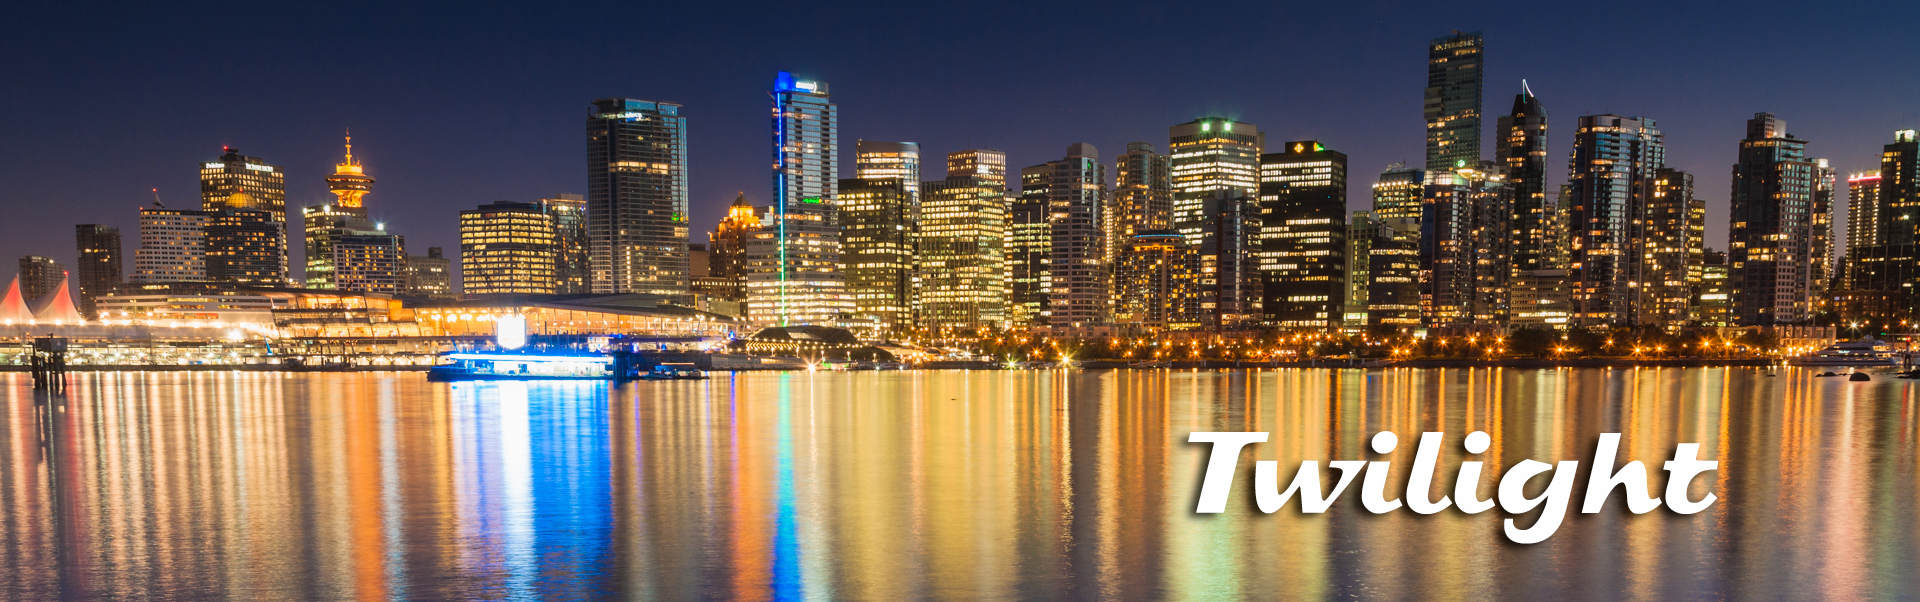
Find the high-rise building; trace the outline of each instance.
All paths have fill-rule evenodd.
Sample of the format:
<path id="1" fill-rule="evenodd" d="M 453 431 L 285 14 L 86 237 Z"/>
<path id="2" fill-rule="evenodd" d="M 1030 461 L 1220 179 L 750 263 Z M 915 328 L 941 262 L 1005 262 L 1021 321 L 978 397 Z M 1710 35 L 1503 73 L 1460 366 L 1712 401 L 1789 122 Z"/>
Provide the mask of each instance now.
<path id="1" fill-rule="evenodd" d="M 351 234 L 339 237 L 332 246 L 333 261 L 335 266 L 334 283 L 338 290 L 372 293 L 398 294 L 407 292 L 408 260 L 401 237 L 383 232 Z"/>
<path id="2" fill-rule="evenodd" d="M 912 324 L 910 306 L 913 302 L 915 213 L 913 194 L 900 177 L 847 178 L 840 181 L 838 211 L 847 293 L 852 296 L 856 315 L 877 319 L 889 330 L 909 328 Z"/>
<path id="3" fill-rule="evenodd" d="M 19 284 L 23 300 L 31 304 L 57 291 L 66 277 L 67 269 L 52 258 L 40 256 L 27 255 L 19 258 L 18 265 Z"/>
<path id="4" fill-rule="evenodd" d="M 554 271 L 558 249 L 558 238 L 552 217 L 543 204 L 506 201 L 498 201 L 460 212 L 461 275 L 463 296 L 469 298 L 518 294 L 553 294 L 556 287 Z"/>
<path id="5" fill-rule="evenodd" d="M 136 249 L 132 282 L 145 283 L 207 281 L 207 251 L 206 228 L 209 212 L 196 210 L 171 209 L 160 207 L 144 207 L 140 209 L 140 246 Z"/>
<path id="6" fill-rule="evenodd" d="M 1734 323 L 1745 326 L 1768 326 L 1800 323 L 1812 318 L 1814 288 L 1812 266 L 1816 164 L 1805 157 L 1806 141 L 1790 136 L 1783 121 L 1768 113 L 1759 113 L 1747 123 L 1747 137 L 1740 142 L 1739 162 L 1734 165 L 1729 233 L 1731 305 Z"/>
<path id="7" fill-rule="evenodd" d="M 1843 267 L 1848 289 L 1856 289 L 1861 282 L 1855 266 L 1865 258 L 1865 251 L 1880 244 L 1879 236 L 1881 229 L 1878 220 L 1880 215 L 1879 186 L 1881 179 L 1878 171 L 1874 170 L 1851 175 L 1848 180 L 1849 196 L 1847 211 L 1847 242 Z"/>
<path id="8" fill-rule="evenodd" d="M 1021 326 L 1043 325 L 1047 302 L 1046 292 L 1050 281 L 1049 265 L 1052 239 L 1049 204 L 1040 187 L 1046 179 L 1046 170 L 1036 170 L 1030 177 L 1027 172 L 1035 167 L 1022 172 L 1022 181 L 1034 180 L 1024 187 L 1010 205 L 1005 255 L 1008 296 L 1008 312 L 1011 323 Z"/>
<path id="9" fill-rule="evenodd" d="M 1394 163 L 1384 170 L 1373 186 L 1372 206 L 1375 217 L 1383 220 L 1408 219 L 1418 222 L 1422 218 L 1425 186 L 1425 174 L 1424 170 L 1407 168 L 1403 163 Z"/>
<path id="10" fill-rule="evenodd" d="M 1488 160 L 1473 168 L 1462 168 L 1446 171 L 1427 171 L 1426 208 L 1422 223 L 1422 270 L 1427 274 L 1422 295 L 1426 323 L 1432 327 L 1482 330 L 1503 326 L 1511 319 L 1511 284 L 1514 273 L 1509 263 L 1512 254 L 1511 221 L 1513 215 L 1511 190 L 1506 186 L 1504 165 Z"/>
<path id="11" fill-rule="evenodd" d="M 586 120 L 588 172 L 585 221 L 592 293 L 606 294 L 638 294 L 664 301 L 685 302 L 689 293 L 688 244 L 687 123 L 679 104 L 623 98 L 604 98 L 593 101 Z M 577 249 L 565 249 L 566 241 L 555 240 L 567 254 L 560 259 L 564 265 L 577 259 Z M 555 290 L 576 288 L 571 282 L 556 282 Z M 564 211 L 552 215 L 568 217 Z"/>
<path id="12" fill-rule="evenodd" d="M 438 299 L 449 299 L 455 297 L 451 277 L 452 272 L 450 260 L 444 256 L 442 247 L 428 247 L 426 255 L 413 255 L 407 256 L 405 294 L 414 296 Z"/>
<path id="13" fill-rule="evenodd" d="M 1579 327 L 1637 323 L 1638 259 L 1634 253 L 1641 241 L 1638 225 L 1658 170 L 1664 167 L 1664 139 L 1654 120 L 1613 115 L 1580 116 L 1577 125 L 1569 179 L 1559 204 L 1566 211 L 1573 315 L 1571 322 Z"/>
<path id="14" fill-rule="evenodd" d="M 383 224 L 376 224 L 369 219 L 365 201 L 374 181 L 352 154 L 351 138 L 347 137 L 343 160 L 326 180 L 336 199 L 333 204 L 305 207 L 302 212 L 305 242 L 305 284 L 306 288 L 389 293 L 397 292 L 403 287 L 405 258 L 400 237 L 387 233 Z M 339 248 L 351 236 L 350 249 Z M 341 264 L 343 260 L 367 263 Z"/>
<path id="15" fill-rule="evenodd" d="M 1004 151 L 988 149 L 974 149 L 948 153 L 948 177 L 966 176 L 977 177 L 1005 188 L 1007 183 L 1006 158 Z"/>
<path id="16" fill-rule="evenodd" d="M 229 147 L 217 160 L 200 163 L 202 209 L 208 211 L 263 211 L 278 231 L 275 237 L 278 241 L 278 265 L 276 269 L 259 271 L 278 273 L 283 281 L 275 284 L 286 284 L 285 278 L 289 274 L 286 235 L 287 212 L 284 174 L 280 168 L 258 157 L 246 156 Z"/>
<path id="17" fill-rule="evenodd" d="M 1865 178 L 1854 188 L 1856 203 L 1853 217 L 1869 224 L 1870 234 L 1850 226 L 1864 244 L 1850 244 L 1848 273 L 1851 283 L 1849 294 L 1855 307 L 1843 309 L 1842 316 L 1847 319 L 1876 320 L 1888 324 L 1915 319 L 1920 297 L 1913 292 L 1916 279 L 1920 279 L 1920 253 L 1916 253 L 1915 240 L 1920 237 L 1920 188 L 1916 187 L 1915 179 L 1920 176 L 1920 143 L 1914 130 L 1895 131 L 1895 140 L 1882 148 L 1880 169 L 1874 178 Z M 1857 214 L 1870 208 L 1874 211 L 1872 217 Z"/>
<path id="18" fill-rule="evenodd" d="M 1548 202 L 1546 190 L 1548 118 L 1543 106 L 1523 80 L 1521 93 L 1515 97 L 1511 113 L 1498 119 L 1498 130 L 1501 138 L 1495 149 L 1496 159 L 1504 166 L 1507 184 L 1513 198 L 1513 254 L 1510 263 L 1516 272 L 1554 268 L 1557 231 L 1553 205 Z"/>
<path id="19" fill-rule="evenodd" d="M 1120 247 L 1130 244 L 1133 236 L 1146 232 L 1162 232 L 1172 230 L 1172 214 L 1173 196 L 1170 157 L 1156 152 L 1150 143 L 1134 142 L 1128 144 L 1127 151 L 1116 160 L 1112 209 L 1107 227 L 1111 248 L 1117 253 Z"/>
<path id="20" fill-rule="evenodd" d="M 343 162 L 336 165 L 336 172 L 326 178 L 331 193 L 337 196 L 335 206 L 346 212 L 366 217 L 367 213 L 364 203 L 364 196 L 370 193 L 374 179 L 365 174 L 363 166 L 352 156 L 351 136 L 347 135 L 345 145 L 345 154 Z"/>
<path id="21" fill-rule="evenodd" d="M 709 246 L 707 277 L 726 283 L 724 287 L 711 293 L 722 300 L 744 304 L 746 297 L 747 252 L 750 243 L 760 228 L 759 219 L 753 206 L 747 202 L 742 191 L 730 205 L 726 214 L 709 235 Z"/>
<path id="22" fill-rule="evenodd" d="M 748 251 L 748 315 L 757 323 L 777 326 L 828 323 L 852 312 L 855 306 L 846 291 L 838 217 L 837 139 L 837 112 L 826 83 L 796 79 L 788 72 L 779 72 L 772 93 L 773 145 L 773 204 L 764 217 Z"/>
<path id="23" fill-rule="evenodd" d="M 1427 127 L 1427 171 L 1444 171 L 1461 168 L 1477 168 L 1480 162 L 1482 99 L 1484 83 L 1484 43 L 1480 32 L 1464 33 L 1456 31 L 1450 35 L 1433 39 L 1429 45 L 1427 86 L 1425 90 L 1424 114 Z"/>
<path id="24" fill-rule="evenodd" d="M 1008 320 L 1007 305 L 1006 260 L 1008 216 L 1004 178 L 996 180 L 974 168 L 987 151 L 963 151 L 949 154 L 949 173 L 947 179 L 924 182 L 920 219 L 917 273 L 920 283 L 918 316 L 920 327 L 935 338 L 964 337 L 984 329 L 1006 327 Z M 1004 165 L 1004 157 L 999 157 L 997 164 Z"/>
<path id="25" fill-rule="evenodd" d="M 1369 301 L 1372 245 L 1380 233 L 1382 222 L 1369 211 L 1352 211 L 1347 224 L 1343 297 L 1341 329 L 1365 330 L 1368 320 L 1367 308 Z"/>
<path id="26" fill-rule="evenodd" d="M 1259 276 L 1264 283 L 1262 303 L 1266 321 L 1284 329 L 1332 330 L 1344 321 L 1347 287 L 1346 156 L 1313 140 L 1288 142 L 1283 152 L 1261 155 L 1258 213 L 1261 224 L 1258 236 Z"/>
<path id="27" fill-rule="evenodd" d="M 556 255 L 557 263 L 555 267 L 556 294 L 591 294 L 591 246 L 587 221 L 587 203 L 583 195 L 571 194 L 556 194 L 540 200 L 554 220 L 559 248 Z"/>
<path id="28" fill-rule="evenodd" d="M 920 199 L 920 146 L 914 142 L 892 142 L 856 140 L 856 178 L 869 180 L 893 178 L 901 180 L 907 192 L 911 205 L 917 206 Z"/>
<path id="29" fill-rule="evenodd" d="M 1699 287 L 1699 301 L 1694 305 L 1697 309 L 1693 319 L 1699 326 L 1713 328 L 1733 326 L 1730 303 L 1731 291 L 1729 276 L 1728 253 L 1708 250 L 1703 253 L 1702 278 Z"/>
<path id="30" fill-rule="evenodd" d="M 1812 233 L 1810 239 L 1811 289 L 1817 299 L 1821 298 L 1821 294 L 1833 289 L 1843 288 L 1842 284 L 1836 281 L 1835 250 L 1833 220 L 1838 190 L 1838 174 L 1826 158 L 1812 159 L 1815 164 L 1813 202 L 1810 208 Z"/>
<path id="31" fill-rule="evenodd" d="M 1173 190 L 1173 228 L 1199 246 L 1209 218 L 1206 204 L 1225 189 L 1236 195 L 1252 197 L 1259 188 L 1261 152 L 1264 147 L 1264 136 L 1257 126 L 1220 117 L 1206 117 L 1171 127 L 1169 131 L 1170 168 Z"/>
<path id="32" fill-rule="evenodd" d="M 1149 333 L 1171 330 L 1187 330 L 1201 327 L 1203 318 L 1200 308 L 1201 296 L 1194 267 L 1198 261 L 1197 254 L 1185 237 L 1169 230 L 1136 233 L 1129 238 L 1116 261 L 1114 321 L 1116 325 L 1140 328 Z"/>
<path id="33" fill-rule="evenodd" d="M 1677 330 L 1691 319 L 1703 261 L 1704 202 L 1693 197 L 1693 175 L 1675 169 L 1663 168 L 1656 170 L 1641 222 L 1639 285 L 1640 293 L 1638 323 Z"/>
<path id="34" fill-rule="evenodd" d="M 78 253 L 78 282 L 81 313 L 90 318 L 97 316 L 96 298 L 112 293 L 123 280 L 122 239 L 118 228 L 95 224 L 81 224 L 76 226 L 76 242 Z"/>
<path id="35" fill-rule="evenodd" d="M 205 227 L 206 255 L 205 262 L 207 280 L 262 286 L 285 286 L 288 282 L 284 223 L 278 222 L 269 211 L 228 209 L 209 212 Z"/>
<path id="36" fill-rule="evenodd" d="M 1078 143 L 1070 145 L 1063 159 L 1023 169 L 1020 199 L 1030 213 L 1036 204 L 1043 215 L 1047 240 L 1044 266 L 1037 277 L 1045 304 L 1040 311 L 1042 324 L 1053 330 L 1086 328 L 1105 325 L 1110 317 L 1110 297 L 1105 237 L 1101 231 L 1107 202 L 1106 171 L 1093 144 Z M 1037 224 L 1025 224 L 1037 232 Z M 1021 207 L 1016 207 L 1016 217 L 1020 217 Z M 1016 282 L 1022 275 L 1016 270 Z M 1016 236 L 1021 225 L 1016 222 Z M 1023 258 L 1030 262 L 1038 257 Z"/>
<path id="37" fill-rule="evenodd" d="M 1368 330 L 1379 332 L 1407 334 L 1421 326 L 1421 223 L 1419 218 L 1377 218 L 1372 239 L 1368 244 L 1368 271 L 1366 317 Z"/>

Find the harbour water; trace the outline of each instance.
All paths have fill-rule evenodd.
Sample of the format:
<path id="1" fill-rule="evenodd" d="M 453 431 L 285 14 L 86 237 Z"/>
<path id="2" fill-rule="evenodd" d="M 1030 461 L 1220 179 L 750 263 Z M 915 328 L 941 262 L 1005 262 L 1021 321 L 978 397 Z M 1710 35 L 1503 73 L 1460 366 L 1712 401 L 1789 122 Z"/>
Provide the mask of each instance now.
<path id="1" fill-rule="evenodd" d="M 1911 381 L 1848 382 L 1792 368 L 1478 369 L 1203 371 L 940 371 L 861 373 L 720 373 L 706 381 L 428 383 L 420 373 L 86 373 L 58 396 L 32 392 L 26 374 L 0 372 L 0 599 L 1011 599 L 1912 599 L 1920 595 L 1920 406 Z M 1449 437 L 1436 488 L 1451 491 L 1461 435 L 1489 433 L 1487 497 L 1501 468 L 1525 459 L 1590 461 L 1598 433 L 1622 432 L 1621 460 L 1642 460 L 1656 470 L 1678 443 L 1700 443 L 1701 457 L 1721 463 L 1694 488 L 1719 499 L 1702 514 L 1626 513 L 1618 493 L 1600 514 L 1570 514 L 1556 535 L 1537 545 L 1510 544 L 1501 534 L 1501 511 L 1368 514 L 1353 487 L 1327 514 L 1259 513 L 1250 494 L 1252 460 L 1280 460 L 1284 476 L 1303 460 L 1388 460 L 1404 476 L 1420 432 L 1445 431 Z M 1249 447 L 1225 515 L 1193 514 L 1208 445 L 1185 443 L 1194 431 L 1271 431 L 1271 442 Z M 1381 429 L 1400 434 L 1399 450 L 1380 458 L 1364 446 Z"/>

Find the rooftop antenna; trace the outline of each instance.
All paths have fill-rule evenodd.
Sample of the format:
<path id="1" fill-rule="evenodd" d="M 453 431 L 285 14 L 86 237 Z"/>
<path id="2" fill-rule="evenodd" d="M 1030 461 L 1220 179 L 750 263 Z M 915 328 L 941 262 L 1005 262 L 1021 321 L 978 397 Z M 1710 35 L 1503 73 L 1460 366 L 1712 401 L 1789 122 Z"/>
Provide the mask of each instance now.
<path id="1" fill-rule="evenodd" d="M 1526 79 L 1523 78 L 1522 82 L 1523 86 L 1523 90 L 1526 96 L 1531 97 L 1536 96 L 1531 91 Z"/>
<path id="2" fill-rule="evenodd" d="M 157 191 L 157 187 L 152 188 L 152 192 L 154 199 L 153 203 L 155 207 L 160 208 L 165 208 L 165 205 L 162 203 Z"/>

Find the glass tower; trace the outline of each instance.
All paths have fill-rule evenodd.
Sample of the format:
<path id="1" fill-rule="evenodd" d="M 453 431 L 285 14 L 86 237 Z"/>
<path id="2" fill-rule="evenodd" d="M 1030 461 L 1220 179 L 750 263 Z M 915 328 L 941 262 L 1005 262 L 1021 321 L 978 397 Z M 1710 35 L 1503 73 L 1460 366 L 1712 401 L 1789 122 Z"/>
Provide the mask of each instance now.
<path id="1" fill-rule="evenodd" d="M 796 79 L 791 73 L 779 72 L 772 93 L 773 201 L 749 247 L 747 286 L 749 316 L 757 323 L 769 326 L 828 324 L 851 312 L 855 306 L 846 291 L 837 207 L 837 109 L 824 82 Z"/>
<path id="2" fill-rule="evenodd" d="M 948 178 L 925 182 L 920 214 L 917 268 L 920 282 L 919 325 L 933 338 L 975 338 L 982 329 L 1007 326 L 1006 254 L 1008 225 L 1008 210 L 1004 180 L 1004 155 L 994 151 L 969 150 L 950 154 Z M 992 158 L 991 164 L 1001 166 L 1000 179 L 994 179 L 976 168 L 982 158 Z"/>
<path id="3" fill-rule="evenodd" d="M 1513 234 L 1514 246 L 1511 266 L 1516 273 L 1557 267 L 1552 264 L 1555 257 L 1555 232 L 1554 207 L 1548 202 L 1546 192 L 1548 118 L 1543 106 L 1523 80 L 1521 93 L 1515 97 L 1511 113 L 1498 119 L 1499 141 L 1495 150 L 1496 160 L 1503 164 L 1508 187 L 1513 197 Z"/>
<path id="4" fill-rule="evenodd" d="M 1734 165 L 1730 204 L 1729 253 L 1732 321 L 1741 326 L 1765 326 L 1801 323 L 1813 317 L 1813 209 L 1817 165 L 1805 156 L 1806 141 L 1790 136 L 1783 121 L 1768 113 L 1758 113 L 1747 124 L 1747 137 L 1740 142 L 1739 161 Z"/>
<path id="5" fill-rule="evenodd" d="M 1328 149 L 1316 140 L 1287 142 L 1284 151 L 1261 156 L 1258 213 L 1260 219 L 1259 272 L 1264 285 L 1262 307 L 1267 321 L 1283 329 L 1328 330 L 1336 328 L 1343 322 L 1346 299 L 1347 159 L 1344 154 Z"/>
<path id="6" fill-rule="evenodd" d="M 1564 187 L 1560 205 L 1566 209 L 1571 290 L 1571 321 L 1576 327 L 1636 324 L 1640 259 L 1635 256 L 1640 247 L 1642 234 L 1639 224 L 1651 194 L 1656 171 L 1664 167 L 1664 137 L 1652 119 L 1595 114 L 1578 118 L 1568 184 Z"/>
<path id="7" fill-rule="evenodd" d="M 123 279 L 122 239 L 118 228 L 95 224 L 76 225 L 76 242 L 78 253 L 78 284 L 82 315 L 92 318 L 96 316 L 95 298 L 112 292 Z"/>
<path id="8" fill-rule="evenodd" d="M 461 275 L 463 295 L 468 298 L 520 294 L 553 294 L 555 286 L 554 272 L 558 250 L 558 238 L 552 217 L 543 204 L 500 201 L 460 212 Z"/>
<path id="9" fill-rule="evenodd" d="M 1451 35 L 1433 39 L 1429 45 L 1429 73 L 1425 92 L 1424 113 L 1427 126 L 1427 157 L 1426 168 L 1430 171 L 1478 167 L 1480 158 L 1484 44 L 1480 32 L 1464 33 L 1456 31 Z"/>
<path id="10" fill-rule="evenodd" d="M 593 101 L 586 120 L 588 170 L 586 204 L 586 232 L 592 292 L 600 294 L 637 294 L 678 303 L 689 303 L 687 155 L 687 123 L 679 104 L 626 98 L 606 98 Z"/>

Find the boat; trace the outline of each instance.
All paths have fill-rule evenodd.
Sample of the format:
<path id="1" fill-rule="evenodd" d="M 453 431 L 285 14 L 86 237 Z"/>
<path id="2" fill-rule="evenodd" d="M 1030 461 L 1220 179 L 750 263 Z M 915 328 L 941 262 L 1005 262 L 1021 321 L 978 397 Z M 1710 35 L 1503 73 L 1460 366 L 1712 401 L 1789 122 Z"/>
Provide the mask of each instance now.
<path id="1" fill-rule="evenodd" d="M 1868 336 L 1851 341 L 1841 342 L 1822 349 L 1814 354 L 1792 358 L 1789 363 L 1802 366 L 1898 366 L 1902 364 L 1902 359 L 1899 353 L 1886 343 Z"/>
<path id="2" fill-rule="evenodd" d="M 614 378 L 613 358 L 607 354 L 587 353 L 497 352 L 452 352 L 441 354 L 440 363 L 429 369 L 428 376 L 429 381 L 502 380 L 599 379 Z"/>
<path id="3" fill-rule="evenodd" d="M 705 374 L 698 370 L 689 366 L 685 366 L 665 364 L 658 364 L 647 370 L 640 373 L 638 377 L 643 380 L 702 380 L 708 378 Z"/>

